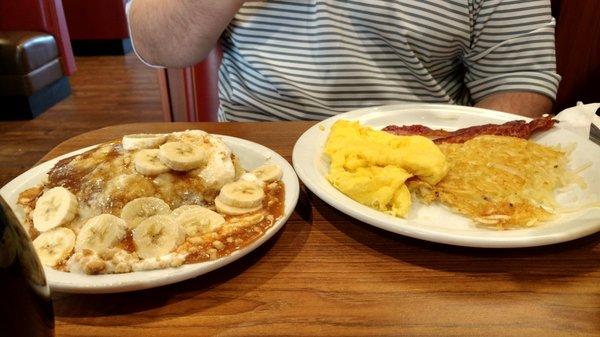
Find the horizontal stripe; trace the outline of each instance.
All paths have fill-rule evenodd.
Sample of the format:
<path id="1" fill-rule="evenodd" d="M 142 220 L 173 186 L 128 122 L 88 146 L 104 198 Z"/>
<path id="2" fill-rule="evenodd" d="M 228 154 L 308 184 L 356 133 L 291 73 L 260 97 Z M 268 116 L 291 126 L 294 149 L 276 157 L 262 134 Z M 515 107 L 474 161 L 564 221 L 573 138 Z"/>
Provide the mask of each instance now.
<path id="1" fill-rule="evenodd" d="M 495 93 L 509 91 L 537 92 L 554 99 L 560 78 L 556 73 L 553 27 L 548 1 L 488 0 L 388 0 L 360 1 L 311 0 L 301 1 L 270 0 L 246 3 L 223 34 L 223 60 L 219 72 L 220 120 L 251 121 L 321 119 L 349 110 L 369 106 L 407 102 L 469 104 Z"/>
<path id="2" fill-rule="evenodd" d="M 435 86 L 437 82 L 431 78 L 425 78 L 420 76 L 409 69 L 399 68 L 397 71 L 396 75 L 402 75 L 402 78 L 396 80 L 404 81 L 402 82 L 402 86 L 407 87 L 411 87 L 411 84 L 406 82 L 413 80 L 420 83 L 426 87 L 431 87 Z M 334 77 L 328 78 L 330 77 L 325 78 L 322 74 L 321 76 L 312 76 L 312 78 L 320 78 L 329 82 L 327 86 L 334 86 L 339 83 L 340 83 L 339 78 Z M 235 66 L 235 61 L 230 64 L 235 68 L 236 68 L 238 73 L 243 73 L 248 74 L 248 69 L 244 68 L 244 69 Z M 272 70 L 271 73 L 278 77 L 282 78 L 276 74 L 282 74 L 281 70 L 283 67 L 278 67 L 277 70 Z M 265 68 L 264 70 L 260 71 L 260 74 L 266 75 L 269 68 Z M 316 82 L 306 82 L 306 84 L 314 85 Z M 375 77 L 371 76 L 369 80 L 376 81 Z M 389 83 L 380 83 L 380 85 L 389 85 Z M 336 80 L 336 83 L 331 83 L 332 80 Z M 328 71 L 328 73 L 335 72 L 336 70 L 332 71 Z M 253 65 L 254 65 L 254 62 L 248 62 Z M 253 67 L 256 69 L 260 69 L 259 67 Z M 314 74 L 318 74 L 319 73 L 311 72 Z M 300 83 L 303 81 L 295 81 Z M 361 78 L 366 80 L 366 77 Z M 391 80 L 389 76 L 386 77 Z"/>
<path id="3" fill-rule="evenodd" d="M 308 36 L 321 36 L 323 30 L 329 31 L 340 36 L 342 33 L 335 30 L 349 30 L 359 34 L 372 33 L 378 37 L 385 35 L 386 40 L 398 43 L 405 43 L 405 40 L 399 39 L 399 32 L 405 35 L 412 34 L 411 37 L 415 43 L 419 43 L 423 47 L 427 46 L 436 47 L 440 49 L 447 49 L 449 43 L 455 42 L 455 36 L 449 35 L 441 29 L 431 32 L 423 31 L 422 27 L 416 26 L 398 26 L 394 29 L 389 29 L 389 25 L 374 26 L 361 23 L 355 21 L 351 26 L 341 27 L 330 24 L 315 25 L 314 29 L 319 29 L 322 31 L 314 32 L 298 32 L 297 29 L 305 29 L 306 25 L 300 25 L 296 26 L 282 23 L 275 23 L 279 27 L 288 28 L 295 31 L 289 32 L 282 30 L 270 31 L 265 26 L 272 26 L 274 23 L 270 22 L 261 24 L 260 22 L 256 23 L 239 19 L 232 24 L 231 28 L 239 29 L 240 32 L 245 31 L 250 34 L 262 31 L 267 32 L 272 35 L 276 33 L 285 33 L 291 36 L 302 34 Z M 242 23 L 252 24 L 256 26 L 245 27 Z M 466 41 L 456 40 L 465 43 Z"/>

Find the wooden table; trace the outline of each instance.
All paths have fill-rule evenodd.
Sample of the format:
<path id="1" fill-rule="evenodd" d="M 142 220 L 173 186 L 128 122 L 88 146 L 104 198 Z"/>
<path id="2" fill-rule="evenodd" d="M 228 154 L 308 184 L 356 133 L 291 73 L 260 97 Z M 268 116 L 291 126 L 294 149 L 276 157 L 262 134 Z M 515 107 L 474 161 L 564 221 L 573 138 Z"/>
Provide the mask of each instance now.
<path id="1" fill-rule="evenodd" d="M 532 249 L 490 250 L 455 247 L 425 242 L 385 232 L 348 217 L 325 204 L 310 192 L 303 191 L 296 210 L 282 230 L 262 247 L 238 261 L 212 273 L 173 285 L 138 292 L 107 295 L 85 295 L 55 294 L 56 336 L 196 336 L 207 335 L 230 336 L 511 336 L 600 336 L 600 234 L 563 244 Z M 194 128 L 244 138 L 272 148 L 290 161 L 294 141 L 313 123 L 309 122 L 278 122 L 274 123 L 132 124 L 105 128 L 78 136 L 61 144 L 45 156 L 44 160 L 83 147 L 138 132 L 164 132 Z"/>

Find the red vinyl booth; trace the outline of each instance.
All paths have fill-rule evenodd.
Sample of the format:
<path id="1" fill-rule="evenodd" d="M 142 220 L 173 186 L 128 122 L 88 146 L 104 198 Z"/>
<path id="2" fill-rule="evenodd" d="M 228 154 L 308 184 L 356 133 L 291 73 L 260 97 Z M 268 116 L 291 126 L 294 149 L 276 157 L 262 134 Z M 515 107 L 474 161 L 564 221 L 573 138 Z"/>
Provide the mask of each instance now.
<path id="1" fill-rule="evenodd" d="M 218 44 L 203 61 L 195 66 L 182 69 L 162 69 L 158 70 L 159 83 L 161 92 L 162 106 L 165 121 L 189 121 L 194 122 L 217 121 L 217 111 L 219 106 L 218 87 L 218 70 L 221 62 L 222 50 Z"/>
<path id="2" fill-rule="evenodd" d="M 131 51 L 131 43 L 129 39 L 129 34 L 125 7 L 129 0 L 62 0 L 69 31 L 73 46 L 76 54 L 123 54 Z"/>
<path id="3" fill-rule="evenodd" d="M 585 103 L 600 102 L 600 91 L 597 84 L 600 76 L 600 0 L 590 0 L 570 1 L 564 0 L 551 0 L 553 16 L 557 19 L 556 38 L 557 70 L 562 77 L 554 108 L 555 113 L 575 105 L 578 100 Z M 165 120 L 178 121 L 216 121 L 219 103 L 217 90 L 218 86 L 218 68 L 220 64 L 221 49 L 217 48 L 202 62 L 192 67 L 181 70 L 172 69 L 159 71 L 159 75 Z"/>

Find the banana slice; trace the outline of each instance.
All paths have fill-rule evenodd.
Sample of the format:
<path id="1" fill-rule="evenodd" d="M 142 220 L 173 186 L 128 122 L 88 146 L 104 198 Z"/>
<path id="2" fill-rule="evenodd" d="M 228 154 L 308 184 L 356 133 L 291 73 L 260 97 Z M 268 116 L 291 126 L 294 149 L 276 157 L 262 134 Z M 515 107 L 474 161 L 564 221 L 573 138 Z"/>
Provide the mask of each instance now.
<path id="1" fill-rule="evenodd" d="M 266 164 L 254 169 L 251 173 L 253 174 L 259 179 L 267 183 L 268 183 L 280 180 L 282 177 L 283 172 L 279 166 L 271 164 Z"/>
<path id="2" fill-rule="evenodd" d="M 262 204 L 255 207 L 245 208 L 237 207 L 229 205 L 223 202 L 220 198 L 220 196 L 217 196 L 214 201 L 215 202 L 215 206 L 218 212 L 229 215 L 240 215 L 260 210 L 262 208 Z"/>
<path id="3" fill-rule="evenodd" d="M 171 252 L 185 241 L 185 231 L 182 226 L 178 225 L 172 217 L 167 215 L 156 215 L 141 222 L 134 232 L 133 239 L 138 256 L 145 258 L 150 258 L 162 256 Z"/>
<path id="4" fill-rule="evenodd" d="M 178 142 L 169 142 L 160 146 L 158 155 L 161 161 L 170 168 L 177 171 L 188 171 L 199 167 L 204 163 L 206 155 L 202 150 L 195 146 L 188 143 Z"/>
<path id="5" fill-rule="evenodd" d="M 214 232 L 219 230 L 225 222 L 225 219 L 219 214 L 207 208 L 197 205 L 185 205 L 173 211 L 172 215 L 174 216 L 175 222 L 183 227 L 188 236 L 193 236 L 199 234 L 204 234 Z"/>
<path id="6" fill-rule="evenodd" d="M 158 157 L 159 149 L 144 149 L 137 152 L 134 156 L 134 163 L 136 171 L 144 175 L 153 176 L 161 174 L 170 171 L 169 167 L 162 163 Z"/>
<path id="7" fill-rule="evenodd" d="M 260 206 L 265 196 L 263 189 L 258 183 L 242 180 L 238 180 L 238 181 L 227 184 L 221 188 L 219 196 L 222 202 L 231 206 L 243 208 L 250 208 Z"/>
<path id="8" fill-rule="evenodd" d="M 182 205 L 171 212 L 171 216 L 174 218 L 176 218 L 180 215 L 189 210 L 192 210 L 196 208 L 197 207 L 201 207 L 203 206 L 195 205 Z"/>
<path id="9" fill-rule="evenodd" d="M 258 184 L 262 187 L 264 187 L 265 183 L 264 181 L 260 180 L 257 176 L 252 173 L 248 172 L 245 172 L 240 175 L 239 180 L 253 182 Z"/>
<path id="10" fill-rule="evenodd" d="M 34 226 L 38 231 L 43 232 L 67 223 L 73 219 L 77 213 L 78 205 L 77 198 L 70 191 L 63 187 L 55 187 L 48 190 L 37 200 L 35 208 L 32 214 L 32 218 Z"/>
<path id="11" fill-rule="evenodd" d="M 61 227 L 40 234 L 33 242 L 33 244 L 42 264 L 52 267 L 56 266 L 67 259 L 71 254 L 75 245 L 76 236 L 73 231 L 67 228 Z"/>
<path id="12" fill-rule="evenodd" d="M 127 135 L 122 138 L 122 144 L 124 149 L 128 151 L 135 150 L 156 148 L 167 140 L 167 135 L 163 134 L 133 134 L 131 135 Z"/>
<path id="13" fill-rule="evenodd" d="M 100 252 L 113 247 L 125 237 L 127 227 L 125 221 L 111 214 L 101 214 L 88 220 L 81 229 L 76 241 L 76 251 L 80 252 L 84 249 L 88 249 L 96 252 Z"/>
<path id="14" fill-rule="evenodd" d="M 172 141 L 192 142 L 199 140 L 203 140 L 206 136 L 210 135 L 206 132 L 201 130 L 189 130 L 178 132 L 174 132 L 170 134 L 169 140 Z"/>
<path id="15" fill-rule="evenodd" d="M 143 198 L 138 198 L 131 201 L 124 206 L 121 212 L 120 217 L 125 220 L 130 228 L 135 228 L 145 219 L 155 215 L 162 215 L 170 213 L 170 206 L 160 199 L 155 197 L 141 197 Z"/>
<path id="16" fill-rule="evenodd" d="M 208 133 L 202 130 L 197 129 L 194 129 L 190 130 L 186 130 L 182 132 L 178 132 L 181 134 L 186 136 L 199 137 L 203 137 L 208 135 Z"/>

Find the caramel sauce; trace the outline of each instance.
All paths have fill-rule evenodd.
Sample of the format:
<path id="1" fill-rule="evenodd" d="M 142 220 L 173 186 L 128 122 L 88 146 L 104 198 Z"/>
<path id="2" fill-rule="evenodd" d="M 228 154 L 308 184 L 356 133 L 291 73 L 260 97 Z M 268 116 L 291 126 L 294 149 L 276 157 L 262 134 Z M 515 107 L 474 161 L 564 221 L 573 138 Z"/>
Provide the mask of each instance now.
<path id="1" fill-rule="evenodd" d="M 154 196 L 163 200 L 173 209 L 185 204 L 199 204 L 205 201 L 211 201 L 220 191 L 211 189 L 193 171 L 183 172 L 169 171 L 164 177 L 139 175 L 135 170 L 132 157 L 125 154 L 119 141 L 102 144 L 96 148 L 85 153 L 61 160 L 50 170 L 47 187 L 63 186 L 76 195 L 80 204 L 86 204 L 101 213 L 107 213 L 119 216 L 122 208 L 129 202 L 137 198 Z M 117 185 L 113 179 L 121 175 L 130 175 L 121 185 Z M 112 189 L 108 195 L 101 196 L 108 189 Z"/>
<path id="2" fill-rule="evenodd" d="M 128 252 L 131 253 L 135 252 L 135 244 L 133 240 L 133 232 L 131 229 L 127 229 L 127 233 L 123 239 L 119 244 L 119 248 L 123 249 Z"/>
<path id="3" fill-rule="evenodd" d="M 259 223 L 253 226 L 244 228 L 233 233 L 229 237 L 235 238 L 233 242 L 222 242 L 225 246 L 223 249 L 218 251 L 217 257 L 223 257 L 229 255 L 235 251 L 239 250 L 247 246 L 254 241 L 263 235 L 266 230 L 272 226 L 272 223 L 267 223 L 269 222 L 263 220 Z M 238 239 L 238 242 L 236 243 L 235 239 Z"/>
<path id="4" fill-rule="evenodd" d="M 283 214 L 285 201 L 285 193 L 284 184 L 278 180 L 276 189 L 270 190 L 265 187 L 265 199 L 263 202 L 264 210 L 266 210 L 266 215 L 261 221 L 254 225 L 240 228 L 224 236 L 220 235 L 219 241 L 223 244 L 223 248 L 216 251 L 216 258 L 224 257 L 247 246 L 263 235 Z M 189 254 L 186 258 L 185 263 L 196 263 L 210 260 L 210 255 L 209 250 L 214 249 L 212 241 L 193 246 L 199 251 Z M 228 222 L 235 218 L 231 216 L 225 216 L 226 222 Z M 269 220 L 268 215 L 273 216 L 272 220 Z M 274 202 L 269 205 L 270 200 Z M 247 214 L 243 216 L 248 216 L 252 214 Z M 264 212 L 263 210 L 256 213 Z"/>
<path id="5" fill-rule="evenodd" d="M 283 215 L 285 203 L 285 191 L 283 182 L 279 181 L 278 180 L 277 185 L 275 192 L 271 193 L 272 198 L 271 196 L 270 200 L 275 200 L 271 205 L 268 205 L 268 200 L 266 206 L 268 210 L 269 214 L 273 215 L 276 220 Z M 266 194 L 269 195 L 269 193 Z"/>
<path id="6" fill-rule="evenodd" d="M 211 247 L 200 246 L 202 247 L 197 252 L 191 253 L 186 256 L 185 263 L 186 264 L 196 263 L 209 261 L 210 260 L 210 256 L 206 251 L 206 250 Z"/>
<path id="7" fill-rule="evenodd" d="M 66 259 L 64 260 L 55 266 L 53 268 L 60 271 L 68 272 L 67 263 L 68 259 Z"/>
<path id="8" fill-rule="evenodd" d="M 83 179 L 101 163 L 111 161 L 122 153 L 122 148 L 118 142 L 106 143 L 84 153 L 61 160 L 54 166 L 48 174 L 48 187 L 62 186 L 68 189 L 75 194 L 80 190 Z M 77 161 L 82 162 L 88 160 L 92 161 L 91 165 L 80 167 L 74 165 Z M 106 147 L 109 151 L 102 152 Z"/>

